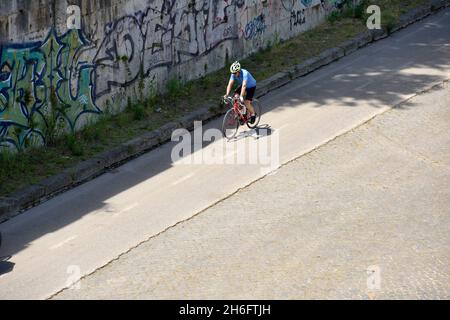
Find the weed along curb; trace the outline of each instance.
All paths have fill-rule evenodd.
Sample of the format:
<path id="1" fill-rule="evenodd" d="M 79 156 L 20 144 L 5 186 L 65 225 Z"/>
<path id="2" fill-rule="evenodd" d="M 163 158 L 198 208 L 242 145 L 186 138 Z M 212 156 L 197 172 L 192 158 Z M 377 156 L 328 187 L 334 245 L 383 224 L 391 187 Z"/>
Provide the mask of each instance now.
<path id="1" fill-rule="evenodd" d="M 117 166 L 155 148 L 171 139 L 171 134 L 175 129 L 184 128 L 191 131 L 194 127 L 194 121 L 209 121 L 225 113 L 224 108 L 204 108 L 195 111 L 173 122 L 168 123 L 158 129 L 144 134 L 105 152 L 101 153 L 89 160 L 84 161 L 56 175 L 50 177 L 34 185 L 30 186 L 4 197 L 0 197 L 0 223 L 58 194 L 90 180 L 100 175 L 109 169 Z M 391 34 L 450 5 L 450 0 L 431 0 L 427 6 L 420 6 L 401 16 L 398 23 L 387 30 L 367 30 L 331 49 L 324 51 L 316 57 L 307 60 L 302 63 L 286 69 L 258 83 L 258 92 L 257 97 L 261 97 L 274 90 L 289 83 L 295 79 L 306 75 L 318 69 L 354 52 L 370 43 L 387 37 Z"/>

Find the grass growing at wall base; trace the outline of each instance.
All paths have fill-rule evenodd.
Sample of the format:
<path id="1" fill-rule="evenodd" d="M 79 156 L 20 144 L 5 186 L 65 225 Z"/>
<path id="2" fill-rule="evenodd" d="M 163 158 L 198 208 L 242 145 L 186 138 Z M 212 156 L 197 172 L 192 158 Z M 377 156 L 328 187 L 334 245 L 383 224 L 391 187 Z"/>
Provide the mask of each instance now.
<path id="1" fill-rule="evenodd" d="M 146 132 L 156 129 L 169 122 L 176 120 L 194 110 L 205 107 L 219 107 L 220 98 L 225 92 L 225 87 L 229 78 L 228 65 L 225 68 L 196 80 L 183 85 L 176 78 L 167 83 L 167 94 L 149 98 L 137 97 L 140 102 L 134 104 L 130 101 L 124 113 L 113 115 L 106 112 L 99 121 L 79 132 L 58 138 L 49 147 L 38 149 L 34 148 L 14 154 L 0 153 L 0 197 L 29 185 L 34 184 L 49 176 L 56 174 L 103 151 L 110 149 Z M 336 46 L 364 30 L 366 18 L 365 9 L 369 4 L 376 4 L 380 6 L 382 14 L 382 26 L 388 30 L 398 19 L 400 15 L 417 6 L 428 3 L 428 0 L 364 0 L 362 6 L 355 8 L 344 7 L 341 11 L 334 13 L 324 24 L 287 41 L 281 41 L 276 35 L 265 49 L 241 61 L 244 67 L 250 70 L 259 81 L 315 56 L 325 50 Z"/>

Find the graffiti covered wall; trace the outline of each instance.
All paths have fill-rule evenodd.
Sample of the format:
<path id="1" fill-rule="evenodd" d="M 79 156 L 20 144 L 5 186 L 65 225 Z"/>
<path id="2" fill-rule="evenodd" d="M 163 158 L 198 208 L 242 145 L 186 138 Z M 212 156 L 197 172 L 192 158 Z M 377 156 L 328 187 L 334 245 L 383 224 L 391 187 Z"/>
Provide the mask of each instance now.
<path id="1" fill-rule="evenodd" d="M 0 2 L 0 147 L 15 149 L 45 143 L 50 131 L 68 132 L 77 130 L 83 125 L 103 112 L 108 104 L 122 108 L 129 97 L 134 98 L 135 88 L 142 79 L 146 93 L 163 91 L 168 80 L 174 78 L 184 81 L 195 79 L 221 68 L 229 61 L 247 56 L 277 39 L 287 39 L 317 25 L 336 7 L 341 6 L 344 0 L 108 0 L 97 1 L 81 0 L 76 1 L 60 0 L 21 1 L 11 0 L 6 3 Z M 67 29 L 67 7 L 74 4 L 81 8 L 81 29 Z"/>

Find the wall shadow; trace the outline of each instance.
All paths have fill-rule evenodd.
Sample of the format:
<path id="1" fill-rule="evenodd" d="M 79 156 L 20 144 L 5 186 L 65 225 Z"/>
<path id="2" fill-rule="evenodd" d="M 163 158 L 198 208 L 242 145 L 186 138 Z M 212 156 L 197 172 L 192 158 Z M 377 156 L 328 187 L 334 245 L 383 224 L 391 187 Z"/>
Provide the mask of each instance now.
<path id="1" fill-rule="evenodd" d="M 6 274 L 12 271 L 13 271 L 15 265 L 16 264 L 9 261 L 8 261 L 11 257 L 12 256 L 8 256 L 4 257 L 0 257 L 0 276 L 4 274 Z"/>

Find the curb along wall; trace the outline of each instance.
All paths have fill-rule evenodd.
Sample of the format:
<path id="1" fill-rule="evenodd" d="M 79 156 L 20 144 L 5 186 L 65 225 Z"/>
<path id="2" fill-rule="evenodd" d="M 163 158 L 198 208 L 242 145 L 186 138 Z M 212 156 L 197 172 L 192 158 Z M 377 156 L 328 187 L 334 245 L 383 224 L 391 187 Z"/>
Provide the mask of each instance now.
<path id="1" fill-rule="evenodd" d="M 0 151 L 5 148 L 13 150 L 45 144 L 49 131 L 60 132 L 73 132 L 94 120 L 107 109 L 114 106 L 115 111 L 125 106 L 128 98 L 134 99 L 164 91 L 167 82 L 171 79 L 177 79 L 182 82 L 198 78 L 221 68 L 232 60 L 245 57 L 275 41 L 292 37 L 321 23 L 333 9 L 342 5 L 346 0 L 126 0 L 76 1 L 56 0 L 26 1 L 10 0 L 0 2 Z M 81 7 L 81 29 L 67 29 L 67 8 L 70 4 Z"/>

